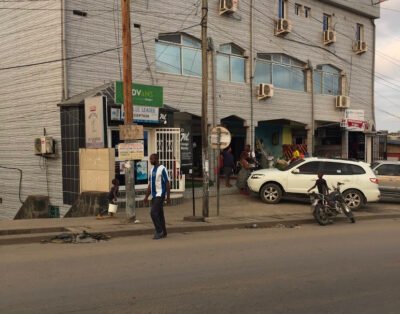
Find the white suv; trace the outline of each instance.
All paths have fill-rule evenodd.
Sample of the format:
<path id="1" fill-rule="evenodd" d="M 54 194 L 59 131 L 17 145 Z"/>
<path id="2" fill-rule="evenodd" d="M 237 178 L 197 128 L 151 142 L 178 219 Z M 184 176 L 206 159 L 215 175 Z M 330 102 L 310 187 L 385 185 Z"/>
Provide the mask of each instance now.
<path id="1" fill-rule="evenodd" d="M 370 167 L 367 163 L 347 160 L 310 157 L 303 160 L 299 160 L 287 166 L 284 170 L 272 169 L 264 169 L 253 172 L 250 176 L 247 182 L 251 191 L 258 193 L 263 201 L 271 204 L 278 203 L 283 197 L 292 195 L 303 196 L 307 194 L 307 190 L 314 185 L 319 172 L 323 173 L 329 187 L 336 186 L 337 182 L 345 183 L 341 189 L 347 204 L 352 209 L 357 209 L 367 202 L 377 202 L 380 198 L 380 193 L 378 185 L 378 180 Z"/>

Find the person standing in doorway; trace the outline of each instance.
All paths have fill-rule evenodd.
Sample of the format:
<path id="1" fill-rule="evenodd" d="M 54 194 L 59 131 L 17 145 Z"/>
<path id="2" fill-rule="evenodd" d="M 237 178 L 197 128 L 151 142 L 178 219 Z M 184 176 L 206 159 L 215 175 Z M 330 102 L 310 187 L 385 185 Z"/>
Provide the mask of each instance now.
<path id="1" fill-rule="evenodd" d="M 151 193 L 152 197 L 151 216 L 155 229 L 155 233 L 153 239 L 158 240 L 167 237 L 167 232 L 164 211 L 163 205 L 164 207 L 165 196 L 167 199 L 167 203 L 170 203 L 170 182 L 167 170 L 164 166 L 159 164 L 159 159 L 157 154 L 152 154 L 150 157 L 150 162 L 152 166 L 150 173 L 150 179 L 144 201 L 148 205 L 148 198 Z"/>
<path id="2" fill-rule="evenodd" d="M 225 149 L 223 153 L 223 171 L 225 178 L 225 186 L 228 187 L 232 187 L 232 185 L 230 183 L 230 178 L 233 172 L 234 166 L 235 168 L 234 158 L 231 147 L 229 147 Z"/>

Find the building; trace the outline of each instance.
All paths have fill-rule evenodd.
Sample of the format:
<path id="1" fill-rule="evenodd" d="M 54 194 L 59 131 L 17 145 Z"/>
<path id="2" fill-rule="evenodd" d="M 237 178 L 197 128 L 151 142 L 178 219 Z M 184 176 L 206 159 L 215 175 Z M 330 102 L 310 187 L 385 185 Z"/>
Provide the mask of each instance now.
<path id="1" fill-rule="evenodd" d="M 245 0 L 235 1 L 213 0 L 208 2 L 209 50 L 209 119 L 210 125 L 224 124 L 233 134 L 232 147 L 237 158 L 245 143 L 262 145 L 266 153 L 279 157 L 297 144 L 311 154 L 370 160 L 372 155 L 372 135 L 374 120 L 374 89 L 375 19 L 379 17 L 379 5 L 372 5 L 370 0 L 351 1 L 339 0 L 279 0 L 263 1 Z M 28 194 L 48 194 L 52 203 L 65 211 L 79 192 L 79 175 L 78 148 L 84 146 L 84 113 L 81 100 L 86 96 L 106 95 L 108 86 L 121 79 L 121 41 L 119 1 L 93 0 L 45 1 L 4 2 L 0 11 L 0 165 L 0 217 L 12 217 Z M 170 124 L 176 127 L 191 126 L 192 139 L 197 145 L 194 152 L 195 164 L 202 165 L 198 157 L 201 143 L 200 123 L 201 105 L 201 62 L 200 41 L 201 1 L 141 0 L 132 4 L 133 58 L 133 76 L 136 83 L 160 86 L 164 88 L 164 103 L 172 117 Z M 33 140 L 45 133 L 56 140 L 56 158 L 44 159 L 34 155 Z M 70 133 L 63 133 L 61 125 L 68 126 Z M 112 127 L 107 127 L 108 138 L 112 138 Z M 349 114 L 344 111 L 349 106 L 354 112 Z"/>

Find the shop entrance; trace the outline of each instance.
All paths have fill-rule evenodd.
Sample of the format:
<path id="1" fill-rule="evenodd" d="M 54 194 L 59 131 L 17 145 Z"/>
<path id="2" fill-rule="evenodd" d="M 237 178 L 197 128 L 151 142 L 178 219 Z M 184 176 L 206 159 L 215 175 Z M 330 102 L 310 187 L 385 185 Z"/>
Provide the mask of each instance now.
<path id="1" fill-rule="evenodd" d="M 230 116 L 221 120 L 221 124 L 229 130 L 231 134 L 232 138 L 230 146 L 231 146 L 235 161 L 239 161 L 241 152 L 244 150 L 246 141 L 246 133 L 247 129 L 244 125 L 244 120 L 236 116 Z"/>
<path id="2" fill-rule="evenodd" d="M 351 130 L 348 134 L 348 157 L 349 159 L 360 160 L 365 160 L 365 134 L 362 132 L 351 132 Z"/>

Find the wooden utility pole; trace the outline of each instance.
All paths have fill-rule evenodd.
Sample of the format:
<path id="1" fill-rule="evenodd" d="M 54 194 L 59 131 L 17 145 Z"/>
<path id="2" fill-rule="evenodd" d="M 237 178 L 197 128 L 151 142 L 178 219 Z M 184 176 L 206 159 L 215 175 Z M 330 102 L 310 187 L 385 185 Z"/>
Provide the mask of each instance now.
<path id="1" fill-rule="evenodd" d="M 121 0 L 122 26 L 122 37 L 123 59 L 123 79 L 124 101 L 124 112 L 125 110 L 124 124 L 129 125 L 133 124 L 133 115 L 132 92 L 132 57 L 131 34 L 130 5 L 131 0 Z M 135 198 L 134 165 L 134 161 L 127 161 L 125 169 L 126 207 L 126 210 L 127 219 L 133 221 L 136 219 L 135 208 Z"/>
<path id="2" fill-rule="evenodd" d="M 201 122 L 202 134 L 202 151 L 203 173 L 203 201 L 202 205 L 203 217 L 209 217 L 209 170 L 208 137 L 208 47 L 207 28 L 208 6 L 208 0 L 202 0 L 202 12 L 201 29 L 202 51 L 202 118 Z"/>

